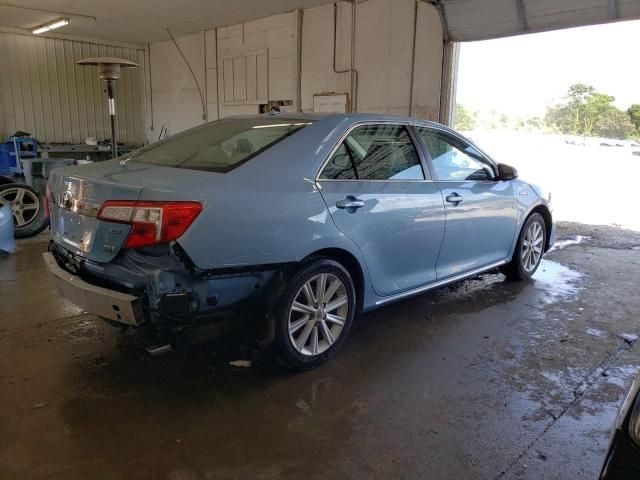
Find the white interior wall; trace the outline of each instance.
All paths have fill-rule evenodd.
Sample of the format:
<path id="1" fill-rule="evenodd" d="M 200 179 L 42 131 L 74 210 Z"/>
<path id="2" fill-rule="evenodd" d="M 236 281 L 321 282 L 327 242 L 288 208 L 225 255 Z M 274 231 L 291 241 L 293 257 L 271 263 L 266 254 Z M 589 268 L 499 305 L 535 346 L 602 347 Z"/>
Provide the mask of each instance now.
<path id="1" fill-rule="evenodd" d="M 266 84 L 261 87 L 266 89 L 268 100 L 288 100 L 296 105 L 296 87 L 295 83 L 297 60 L 296 50 L 297 18 L 296 12 L 290 12 L 285 14 L 276 15 L 253 21 L 217 29 L 217 64 L 219 73 L 218 83 L 221 117 L 240 114 L 250 114 L 259 112 L 259 102 L 250 100 L 236 103 L 225 102 L 223 94 L 225 83 L 225 78 L 222 71 L 224 60 L 239 54 L 250 54 L 259 53 L 265 50 L 268 58 Z M 251 84 L 249 72 L 245 71 L 247 87 Z M 238 82 L 237 75 L 233 81 Z"/>
<path id="2" fill-rule="evenodd" d="M 440 111 L 440 97 L 442 90 L 441 79 L 442 81 L 443 56 L 444 52 L 442 38 L 442 31 L 439 14 L 435 8 L 423 2 L 418 2 L 415 61 L 412 116 L 441 122 Z"/>
<path id="3" fill-rule="evenodd" d="M 200 94 L 193 76 L 172 40 L 151 44 L 149 48 L 150 64 L 150 83 L 151 87 L 150 104 L 152 109 L 153 121 L 148 132 L 148 137 L 150 142 L 156 141 L 164 127 L 168 136 L 204 122 L 203 111 Z M 206 87 L 205 75 L 204 40 L 203 32 L 178 38 L 176 40 L 189 63 L 204 95 Z"/>
<path id="4" fill-rule="evenodd" d="M 313 111 L 313 94 L 330 93 L 346 93 L 350 92 L 351 76 L 349 72 L 339 73 L 334 72 L 333 55 L 334 29 L 334 5 L 329 5 L 305 10 L 303 16 L 302 41 L 302 111 Z M 336 59 L 335 64 L 335 69 L 340 72 L 349 70 L 351 58 L 351 4 L 343 2 L 337 5 Z"/>
<path id="5" fill-rule="evenodd" d="M 409 108 L 411 79 L 415 2 L 410 0 L 370 0 L 357 5 L 356 15 L 355 64 L 358 80 L 356 91 L 358 112 L 366 112 L 416 116 L 436 120 L 438 116 L 442 59 L 442 31 L 438 14 L 434 7 L 418 1 L 414 77 L 413 108 Z M 341 93 L 350 93 L 351 72 L 335 73 L 333 66 L 333 51 L 334 5 L 329 5 L 305 10 L 303 18 L 302 49 L 302 111 L 313 110 L 313 95 L 326 92 Z M 351 57 L 352 4 L 347 2 L 337 4 L 336 71 L 349 70 Z"/>
<path id="6" fill-rule="evenodd" d="M 362 111 L 405 115 L 409 113 L 409 94 L 413 40 L 413 28 L 414 2 L 365 2 L 358 6 L 356 33 L 356 65 L 359 75 L 358 109 Z"/>
<path id="7" fill-rule="evenodd" d="M 313 95 L 327 93 L 351 93 L 351 73 L 335 73 L 333 65 L 334 4 L 274 16 L 182 37 L 177 40 L 203 89 L 208 121 L 229 115 L 259 113 L 259 102 L 289 99 L 292 105 L 284 110 L 295 110 L 300 96 L 301 110 L 307 112 L 313 111 Z M 407 115 L 412 112 L 414 116 L 438 120 L 443 46 L 440 19 L 435 8 L 423 2 L 417 2 L 416 47 L 415 51 L 413 105 L 410 109 L 414 21 L 416 9 L 415 0 L 370 0 L 357 4 L 355 44 L 355 67 L 358 72 L 357 111 Z M 149 141 L 155 141 L 163 124 L 170 135 L 203 122 L 201 100 L 192 76 L 172 41 L 150 45 L 151 85 L 154 131 L 149 131 Z M 349 70 L 351 63 L 352 4 L 348 1 L 337 4 L 336 70 Z M 302 48 L 298 57 L 298 41 Z"/>

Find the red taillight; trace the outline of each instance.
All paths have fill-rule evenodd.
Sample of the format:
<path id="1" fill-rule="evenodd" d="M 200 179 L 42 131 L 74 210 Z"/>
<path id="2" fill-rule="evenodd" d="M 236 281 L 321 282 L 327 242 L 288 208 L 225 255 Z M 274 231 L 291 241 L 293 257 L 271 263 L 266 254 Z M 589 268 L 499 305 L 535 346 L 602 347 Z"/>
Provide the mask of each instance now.
<path id="1" fill-rule="evenodd" d="M 111 222 L 131 224 L 132 228 L 124 248 L 134 248 L 169 242 L 182 236 L 202 210 L 202 205 L 197 202 L 166 202 L 144 201 L 107 201 L 102 206 L 98 215 L 99 219 Z"/>

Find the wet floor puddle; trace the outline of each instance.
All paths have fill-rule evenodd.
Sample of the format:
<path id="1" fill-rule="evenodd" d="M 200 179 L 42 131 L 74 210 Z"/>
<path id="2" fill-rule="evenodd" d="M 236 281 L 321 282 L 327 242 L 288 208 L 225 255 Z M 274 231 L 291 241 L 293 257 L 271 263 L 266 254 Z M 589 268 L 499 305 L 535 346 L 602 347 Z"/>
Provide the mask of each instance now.
<path id="1" fill-rule="evenodd" d="M 541 263 L 537 271 L 533 276 L 534 283 L 534 287 L 542 293 L 542 299 L 544 303 L 553 303 L 562 300 L 574 297 L 582 288 L 582 281 L 583 274 L 567 267 L 556 262 L 544 259 Z"/>
<path id="2" fill-rule="evenodd" d="M 638 340 L 638 335 L 627 333 L 615 335 L 591 324 L 589 316 L 582 316 L 584 308 L 578 307 L 579 297 L 586 285 L 585 275 L 559 263 L 544 259 L 533 277 L 533 285 L 541 302 L 545 305 L 540 322 L 532 325 L 520 347 L 515 349 L 512 375 L 517 384 L 517 389 L 525 393 L 528 402 L 539 407 L 524 416 L 529 419 L 542 420 L 566 414 L 573 419 L 592 418 L 591 422 L 601 422 L 600 413 L 615 406 L 628 387 L 637 370 L 637 365 L 616 365 L 610 353 L 621 346 L 621 340 L 631 346 Z M 588 362 L 589 355 L 598 357 Z M 605 343 L 611 346 L 607 349 L 601 348 Z M 609 419 L 605 419 L 604 427 L 608 427 Z M 545 317 L 554 321 L 545 322 Z M 571 320 L 582 320 L 576 323 Z"/>
<path id="3" fill-rule="evenodd" d="M 63 329 L 63 333 L 74 343 L 81 343 L 94 338 L 98 335 L 98 325 L 97 320 L 88 315 L 87 316 L 83 316 L 73 320 L 70 324 Z"/>

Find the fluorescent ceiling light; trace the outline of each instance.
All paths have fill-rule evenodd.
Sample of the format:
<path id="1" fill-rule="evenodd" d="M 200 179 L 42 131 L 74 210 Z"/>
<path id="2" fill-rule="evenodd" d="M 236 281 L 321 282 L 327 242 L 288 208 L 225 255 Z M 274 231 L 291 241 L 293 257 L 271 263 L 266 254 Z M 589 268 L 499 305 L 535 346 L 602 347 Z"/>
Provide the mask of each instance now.
<path id="1" fill-rule="evenodd" d="M 56 20 L 56 21 L 33 30 L 32 33 L 36 35 L 55 29 L 62 27 L 68 24 L 69 24 L 69 19 L 59 19 L 61 20 Z"/>

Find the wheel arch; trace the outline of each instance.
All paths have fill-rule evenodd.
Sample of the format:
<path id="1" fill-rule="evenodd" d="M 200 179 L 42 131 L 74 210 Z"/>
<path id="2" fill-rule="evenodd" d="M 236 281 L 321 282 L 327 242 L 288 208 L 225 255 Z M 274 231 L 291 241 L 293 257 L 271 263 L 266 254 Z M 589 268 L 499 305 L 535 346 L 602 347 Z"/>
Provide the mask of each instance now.
<path id="1" fill-rule="evenodd" d="M 552 230 L 552 216 L 550 211 L 547 205 L 539 204 L 530 210 L 525 219 L 523 225 L 530 216 L 535 213 L 539 213 L 543 218 L 545 222 L 545 247 L 544 252 L 548 251 L 549 248 Z"/>
<path id="2" fill-rule="evenodd" d="M 3 185 L 15 183 L 12 179 L 6 176 L 0 175 L 0 185 Z"/>
<path id="3" fill-rule="evenodd" d="M 320 257 L 331 259 L 341 264 L 349 273 L 353 280 L 356 293 L 356 314 L 362 311 L 363 307 L 365 286 L 364 283 L 364 272 L 358 260 L 353 254 L 346 250 L 339 248 L 325 248 L 313 252 L 303 259 L 301 263 L 307 263 Z"/>

